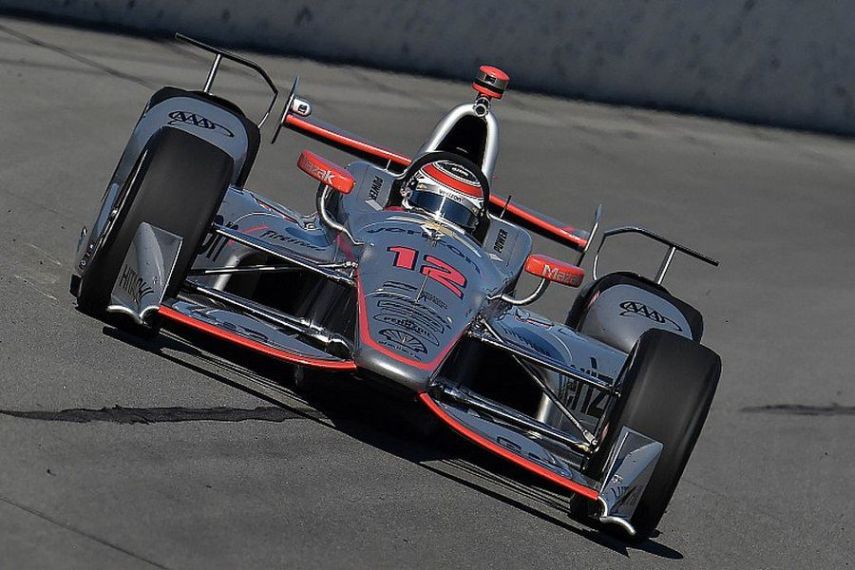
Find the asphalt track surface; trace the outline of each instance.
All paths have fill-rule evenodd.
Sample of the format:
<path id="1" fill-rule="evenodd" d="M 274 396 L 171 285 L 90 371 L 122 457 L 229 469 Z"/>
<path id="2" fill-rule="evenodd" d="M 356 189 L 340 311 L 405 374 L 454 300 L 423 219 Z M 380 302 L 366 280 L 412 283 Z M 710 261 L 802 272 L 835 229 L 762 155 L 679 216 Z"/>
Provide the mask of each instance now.
<path id="1" fill-rule="evenodd" d="M 722 259 L 719 270 L 678 258 L 665 283 L 706 315 L 706 343 L 722 355 L 725 371 L 703 435 L 655 539 L 629 547 L 566 515 L 562 499 L 531 487 L 535 481 L 442 431 L 429 436 L 403 419 L 411 410 L 387 403 L 346 378 L 331 379 L 306 397 L 276 386 L 285 369 L 232 353 L 241 366 L 225 365 L 222 346 L 204 341 L 191 346 L 172 332 L 151 341 L 136 340 L 76 311 L 66 288 L 79 227 L 89 222 L 132 126 L 150 94 L 164 83 L 197 88 L 206 75 L 202 56 L 172 43 L 0 18 L 0 568 L 171 568 L 409 567 L 666 568 L 838 568 L 852 566 L 855 400 L 851 364 L 855 335 L 855 142 L 845 140 L 510 92 L 496 107 L 504 131 L 495 189 L 568 221 L 585 225 L 597 203 L 604 203 L 606 226 L 637 222 Z M 468 85 L 270 56 L 254 56 L 285 90 L 297 72 L 318 116 L 405 153 L 413 152 L 445 109 L 472 96 Z M 288 133 L 276 146 L 263 146 L 249 186 L 304 211 L 312 209 L 313 185 L 294 168 L 299 149 L 320 147 Z M 634 266 L 653 272 L 661 250 L 629 238 L 608 248 L 605 270 Z M 252 110 L 263 107 L 264 89 L 242 73 L 224 76 L 219 93 Z M 554 287 L 536 310 L 561 319 L 575 293 Z M 538 248 L 552 255 L 565 254 L 554 245 L 538 241 Z"/>

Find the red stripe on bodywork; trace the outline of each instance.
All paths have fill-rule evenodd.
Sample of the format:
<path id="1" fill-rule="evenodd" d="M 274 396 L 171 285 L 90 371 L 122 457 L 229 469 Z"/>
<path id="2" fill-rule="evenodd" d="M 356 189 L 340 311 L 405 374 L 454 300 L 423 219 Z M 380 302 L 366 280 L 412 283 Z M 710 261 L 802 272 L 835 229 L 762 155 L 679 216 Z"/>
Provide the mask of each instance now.
<path id="1" fill-rule="evenodd" d="M 587 239 L 576 236 L 571 233 L 574 228 L 570 227 L 559 227 L 543 219 L 512 203 L 507 205 L 507 212 L 524 220 L 559 238 L 569 242 L 579 249 L 584 249 L 587 243 Z M 491 194 L 488 201 L 493 205 L 500 208 L 504 208 L 506 204 L 506 199 L 500 196 Z"/>
<path id="2" fill-rule="evenodd" d="M 462 424 L 446 412 L 426 393 L 421 393 L 418 398 L 441 420 L 455 431 L 480 446 L 502 457 L 527 470 L 547 479 L 561 487 L 591 500 L 596 500 L 599 496 L 598 491 L 575 482 L 553 472 L 508 450 L 477 433 Z"/>
<path id="3" fill-rule="evenodd" d="M 286 123 L 290 126 L 330 140 L 357 150 L 371 154 L 375 156 L 402 166 L 407 166 L 412 162 L 409 158 L 379 147 L 357 140 L 307 121 L 296 116 L 289 114 L 286 118 Z"/>
<path id="4" fill-rule="evenodd" d="M 331 361 L 304 356 L 268 346 L 215 326 L 195 319 L 171 308 L 163 305 L 159 308 L 158 313 L 166 318 L 206 333 L 218 338 L 275 358 L 291 363 L 333 370 L 352 371 L 357 369 L 353 361 Z"/>

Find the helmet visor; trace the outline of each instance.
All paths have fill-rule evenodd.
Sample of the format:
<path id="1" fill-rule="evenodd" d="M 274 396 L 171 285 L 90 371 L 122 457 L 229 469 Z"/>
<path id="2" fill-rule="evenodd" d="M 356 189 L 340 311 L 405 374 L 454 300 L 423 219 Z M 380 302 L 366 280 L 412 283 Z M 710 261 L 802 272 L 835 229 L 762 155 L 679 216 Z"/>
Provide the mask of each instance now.
<path id="1" fill-rule="evenodd" d="M 468 230 L 474 229 L 477 220 L 475 212 L 461 203 L 441 194 L 428 191 L 417 188 L 413 189 L 408 199 L 410 206 L 418 208 L 428 213 L 433 214 L 456 225 Z"/>

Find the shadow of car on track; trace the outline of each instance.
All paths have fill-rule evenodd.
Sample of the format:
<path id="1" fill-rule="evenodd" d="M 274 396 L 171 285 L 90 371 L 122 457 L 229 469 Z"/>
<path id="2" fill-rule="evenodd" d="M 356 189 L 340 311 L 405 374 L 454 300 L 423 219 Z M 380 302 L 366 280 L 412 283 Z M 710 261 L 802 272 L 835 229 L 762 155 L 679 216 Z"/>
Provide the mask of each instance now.
<path id="1" fill-rule="evenodd" d="M 667 559 L 683 559 L 682 553 L 651 539 L 638 543 L 627 543 L 603 533 L 597 521 L 574 518 L 570 513 L 571 498 L 527 472 L 464 441 L 441 425 L 416 400 L 380 389 L 373 384 L 346 374 L 315 376 L 307 389 L 296 389 L 293 384 L 293 367 L 261 356 L 190 330 L 171 328 L 156 336 L 140 337 L 106 325 L 102 331 L 114 339 L 156 354 L 188 369 L 256 396 L 286 410 L 291 415 L 314 421 L 485 495 L 625 556 L 632 550 L 639 550 Z M 242 410 L 246 419 L 269 420 L 271 412 L 257 407 L 254 418 L 252 411 Z M 198 420 L 216 420 L 210 413 L 200 413 Z"/>

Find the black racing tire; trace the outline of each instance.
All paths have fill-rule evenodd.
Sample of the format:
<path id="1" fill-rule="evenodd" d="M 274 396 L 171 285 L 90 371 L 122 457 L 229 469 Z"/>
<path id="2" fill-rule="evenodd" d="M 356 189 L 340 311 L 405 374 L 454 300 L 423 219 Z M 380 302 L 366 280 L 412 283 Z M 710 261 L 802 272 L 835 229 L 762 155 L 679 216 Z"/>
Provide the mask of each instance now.
<path id="1" fill-rule="evenodd" d="M 118 214 L 107 240 L 93 255 L 80 282 L 77 297 L 77 307 L 87 314 L 103 318 L 122 264 L 140 223 L 147 222 L 181 237 L 183 241 L 171 279 L 166 289 L 166 297 L 174 296 L 183 281 L 201 242 L 208 231 L 230 182 L 234 165 L 232 158 L 222 150 L 184 131 L 166 127 L 156 133 L 149 142 L 127 183 L 131 185 L 123 208 Z"/>
<path id="2" fill-rule="evenodd" d="M 721 371 L 721 360 L 716 353 L 696 342 L 668 331 L 653 329 L 643 334 L 631 352 L 621 374 L 622 392 L 604 429 L 605 436 L 598 450 L 589 460 L 584 470 L 587 475 L 601 479 L 608 456 L 621 430 L 625 426 L 662 443 L 663 448 L 654 471 L 630 521 L 636 530 L 635 540 L 645 540 L 655 530 L 674 492 L 705 422 L 716 390 Z M 609 532 L 618 528 L 607 525 Z"/>

